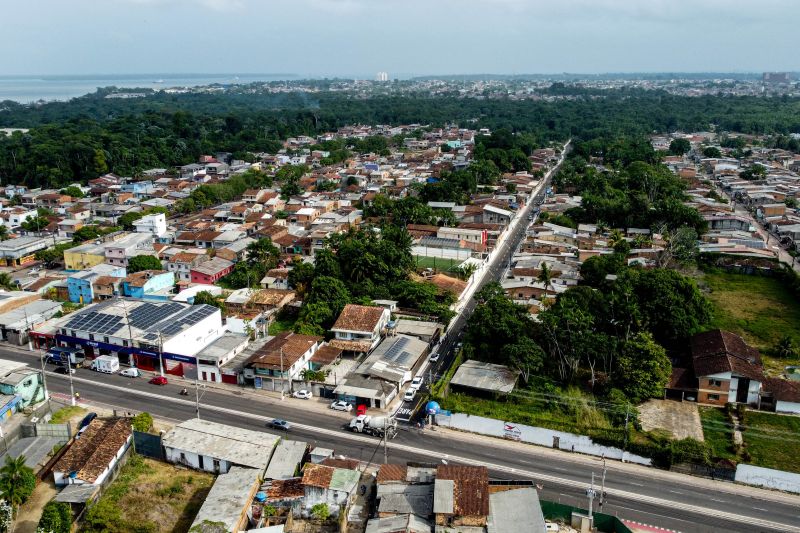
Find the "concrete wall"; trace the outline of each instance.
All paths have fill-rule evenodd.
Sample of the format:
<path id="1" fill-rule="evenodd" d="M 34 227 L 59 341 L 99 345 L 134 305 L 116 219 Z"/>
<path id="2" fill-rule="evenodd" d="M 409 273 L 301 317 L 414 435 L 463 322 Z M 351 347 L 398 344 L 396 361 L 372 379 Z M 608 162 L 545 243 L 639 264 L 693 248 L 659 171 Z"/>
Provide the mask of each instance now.
<path id="1" fill-rule="evenodd" d="M 800 414 L 800 403 L 796 402 L 776 401 L 776 412 L 783 413 Z"/>
<path id="2" fill-rule="evenodd" d="M 214 467 L 214 457 L 203 456 L 202 461 L 202 468 L 200 462 L 200 457 L 198 454 L 165 446 L 165 453 L 166 461 L 172 463 L 185 465 L 193 469 L 206 471 L 212 473 L 227 473 L 231 466 L 230 462 L 223 460 L 219 460 L 219 469 L 217 472 Z"/>
<path id="3" fill-rule="evenodd" d="M 735 480 L 737 482 L 795 493 L 800 493 L 800 474 L 776 470 L 743 464 L 739 464 L 736 469 Z"/>
<path id="4" fill-rule="evenodd" d="M 545 428 L 530 426 L 477 416 L 473 416 L 461 413 L 455 413 L 450 416 L 436 415 L 436 420 L 439 425 L 455 429 L 529 443 L 552 448 L 557 441 L 559 449 L 626 461 L 651 466 L 651 459 L 629 453 L 617 448 L 595 444 L 589 437 Z"/>

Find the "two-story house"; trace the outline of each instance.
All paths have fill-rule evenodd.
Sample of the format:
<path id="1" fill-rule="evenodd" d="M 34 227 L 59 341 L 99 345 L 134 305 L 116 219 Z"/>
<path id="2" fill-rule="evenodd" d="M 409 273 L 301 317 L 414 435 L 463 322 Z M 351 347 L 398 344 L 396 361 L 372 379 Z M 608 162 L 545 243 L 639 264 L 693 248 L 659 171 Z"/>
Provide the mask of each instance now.
<path id="1" fill-rule="evenodd" d="M 94 283 L 98 278 L 107 276 L 115 278 L 124 278 L 127 270 L 123 267 L 105 264 L 100 264 L 94 266 L 89 269 L 77 272 L 71 275 L 67 279 L 67 285 L 69 298 L 70 302 L 84 304 L 89 304 L 95 299 L 94 288 Z"/>
<path id="2" fill-rule="evenodd" d="M 173 273 L 178 282 L 191 282 L 191 269 L 196 266 L 210 259 L 209 255 L 184 252 L 180 252 L 175 254 L 166 261 L 166 267 L 168 271 Z"/>
<path id="3" fill-rule="evenodd" d="M 191 283 L 208 284 L 213 284 L 223 277 L 230 273 L 234 267 L 234 263 L 227 260 L 216 257 L 207 261 L 201 263 L 190 268 L 190 277 Z"/>
<path id="4" fill-rule="evenodd" d="M 335 337 L 330 343 L 334 347 L 347 351 L 359 353 L 366 353 L 373 349 L 380 341 L 382 335 L 392 315 L 388 309 L 381 307 L 364 306 L 355 304 L 348 304 L 344 308 L 331 329 Z"/>
<path id="5" fill-rule="evenodd" d="M 249 356 L 244 365 L 244 377 L 250 379 L 268 379 L 272 381 L 270 389 L 275 390 L 281 387 L 281 381 L 285 390 L 290 391 L 289 383 L 294 379 L 298 378 L 300 373 L 309 367 L 309 362 L 322 343 L 323 337 L 298 334 L 288 331 L 280 333 L 256 350 Z"/>
<path id="6" fill-rule="evenodd" d="M 158 299 L 162 300 L 166 299 L 171 292 L 175 282 L 174 274 L 170 272 L 158 270 L 145 270 L 128 275 L 122 283 L 122 295 L 130 297 L 144 299 Z"/>

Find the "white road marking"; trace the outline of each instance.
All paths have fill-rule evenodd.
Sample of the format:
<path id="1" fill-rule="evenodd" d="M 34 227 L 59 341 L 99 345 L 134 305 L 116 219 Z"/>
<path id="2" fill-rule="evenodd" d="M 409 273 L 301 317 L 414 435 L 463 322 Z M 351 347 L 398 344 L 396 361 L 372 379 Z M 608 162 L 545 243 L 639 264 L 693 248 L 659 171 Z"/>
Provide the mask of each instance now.
<path id="1" fill-rule="evenodd" d="M 800 533 L 800 527 L 775 522 L 680 502 L 671 502 L 662 498 L 644 495 L 612 488 L 605 488 L 609 497 L 617 497 L 663 507 L 665 503 L 673 503 L 683 510 L 702 515 L 727 520 L 789 532 Z M 388 447 L 399 451 L 431 457 L 439 461 L 444 457 L 448 462 L 455 462 L 468 465 L 485 466 L 490 470 L 523 475 L 542 481 L 565 485 L 581 490 L 586 488 L 585 482 L 509 467 L 505 465 L 495 464 L 476 459 L 447 454 L 443 455 L 438 451 L 425 449 L 393 442 L 389 442 Z M 322 435 L 327 435 L 360 443 L 376 443 L 374 438 L 352 433 L 311 426 L 290 421 L 295 428 Z M 173 403 L 180 403 L 194 407 L 195 401 L 169 397 L 145 391 L 132 391 L 127 388 L 77 377 L 72 378 L 76 381 L 148 397 Z M 273 418 L 212 405 L 204 405 L 203 409 L 255 420 L 264 423 Z M 725 500 L 711 499 L 725 504 Z"/>

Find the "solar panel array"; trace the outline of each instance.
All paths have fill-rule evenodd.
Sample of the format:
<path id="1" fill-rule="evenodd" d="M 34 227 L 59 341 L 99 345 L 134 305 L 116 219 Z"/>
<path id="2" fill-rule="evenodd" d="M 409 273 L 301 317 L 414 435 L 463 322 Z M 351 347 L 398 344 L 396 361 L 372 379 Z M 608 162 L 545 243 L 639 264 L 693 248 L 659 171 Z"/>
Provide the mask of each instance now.
<path id="1" fill-rule="evenodd" d="M 157 304 L 146 302 L 141 304 L 127 314 L 131 326 L 143 330 L 150 328 L 159 322 L 183 310 L 185 306 L 178 303 Z"/>
<path id="2" fill-rule="evenodd" d="M 174 317 L 166 326 L 161 329 L 161 333 L 167 336 L 176 334 L 210 316 L 217 312 L 217 308 L 207 305 L 191 306 L 182 316 Z"/>
<path id="3" fill-rule="evenodd" d="M 77 330 L 81 330 L 106 335 L 113 334 L 119 329 L 122 321 L 122 317 L 115 315 L 92 311 L 78 315 L 66 324 L 66 328 Z"/>
<path id="4" fill-rule="evenodd" d="M 398 364 L 404 364 L 411 356 L 411 354 L 405 350 L 406 347 L 409 342 L 409 339 L 405 337 L 398 337 L 396 341 L 385 353 L 385 359 L 389 360 Z"/>

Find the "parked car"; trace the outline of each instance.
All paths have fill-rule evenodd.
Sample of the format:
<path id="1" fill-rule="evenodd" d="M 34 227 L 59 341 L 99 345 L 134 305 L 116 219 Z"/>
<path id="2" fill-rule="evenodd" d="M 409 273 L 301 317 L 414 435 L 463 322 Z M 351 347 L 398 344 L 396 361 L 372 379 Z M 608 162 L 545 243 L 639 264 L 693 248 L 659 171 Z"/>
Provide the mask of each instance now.
<path id="1" fill-rule="evenodd" d="M 335 410 L 349 412 L 353 409 L 352 405 L 344 401 L 339 400 L 332 403 L 330 407 Z"/>
<path id="2" fill-rule="evenodd" d="M 409 388 L 405 393 L 403 397 L 403 401 L 405 402 L 409 402 L 414 400 L 417 390 L 413 388 Z"/>
<path id="3" fill-rule="evenodd" d="M 274 419 L 267 425 L 275 429 L 279 429 L 284 431 L 288 431 L 291 426 L 289 422 L 285 420 L 281 419 Z"/>
<path id="4" fill-rule="evenodd" d="M 168 383 L 168 379 L 164 376 L 155 376 L 148 381 L 148 383 L 156 385 L 167 385 Z"/>
<path id="5" fill-rule="evenodd" d="M 295 391 L 292 395 L 293 397 L 301 399 L 310 399 L 314 396 L 313 395 L 311 391 L 306 389 L 300 389 L 302 390 Z"/>
<path id="6" fill-rule="evenodd" d="M 419 390 L 422 386 L 424 382 L 424 378 L 422 377 L 415 377 L 412 381 L 410 385 L 410 388 L 415 390 Z"/>
<path id="7" fill-rule="evenodd" d="M 134 367 L 132 368 L 127 368 L 123 370 L 118 374 L 125 377 L 137 378 L 141 376 L 141 374 L 138 368 Z"/>
<path id="8" fill-rule="evenodd" d="M 65 374 L 63 375 L 74 374 L 76 372 L 74 368 L 70 368 L 63 366 L 59 366 L 55 368 L 54 372 L 58 374 Z"/>

